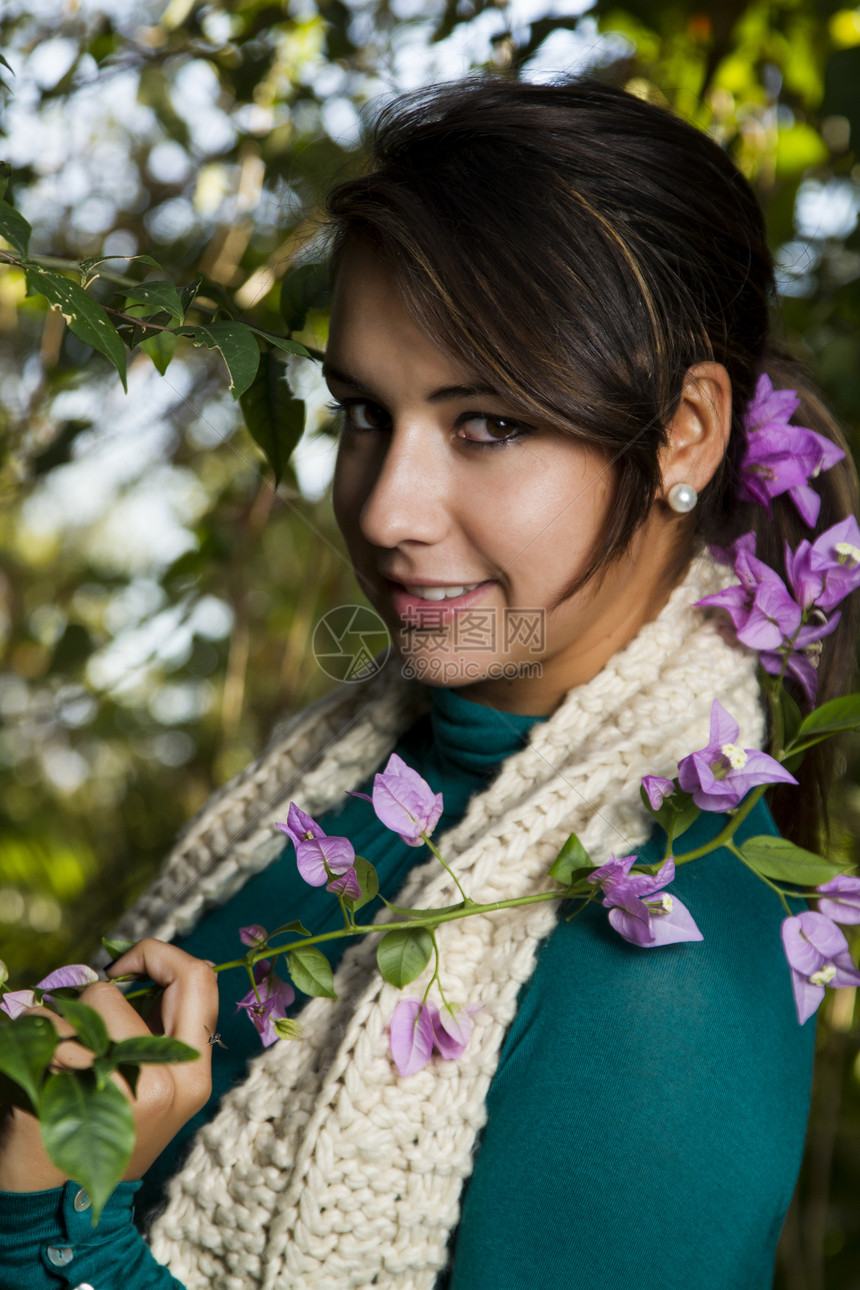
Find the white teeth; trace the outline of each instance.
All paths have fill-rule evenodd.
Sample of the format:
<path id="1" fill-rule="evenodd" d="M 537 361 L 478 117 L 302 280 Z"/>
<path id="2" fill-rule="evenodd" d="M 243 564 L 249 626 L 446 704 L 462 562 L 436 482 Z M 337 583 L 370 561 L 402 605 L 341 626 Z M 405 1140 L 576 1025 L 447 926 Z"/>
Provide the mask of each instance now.
<path id="1" fill-rule="evenodd" d="M 428 601 L 438 601 L 455 598 L 462 595 L 480 585 L 480 582 L 466 586 L 446 587 L 411 586 L 406 584 L 406 589 L 409 594 Z"/>

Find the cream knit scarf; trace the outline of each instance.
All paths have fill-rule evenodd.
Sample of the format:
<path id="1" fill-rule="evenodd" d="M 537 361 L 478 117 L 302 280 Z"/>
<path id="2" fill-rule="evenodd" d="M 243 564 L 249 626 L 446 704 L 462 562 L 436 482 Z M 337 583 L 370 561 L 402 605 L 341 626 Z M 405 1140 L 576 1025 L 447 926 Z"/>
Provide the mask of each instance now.
<path id="1" fill-rule="evenodd" d="M 436 1060 L 410 1078 L 400 1079 L 390 1057 L 386 1028 L 400 993 L 383 982 L 375 968 L 376 936 L 348 948 L 334 977 L 339 1000 L 313 999 L 302 1011 L 303 1041 L 277 1043 L 254 1059 L 245 1082 L 227 1095 L 216 1118 L 200 1132 L 185 1166 L 171 1182 L 168 1206 L 150 1236 L 154 1253 L 190 1289 L 346 1290 L 347 1286 L 431 1290 L 442 1267 L 485 1112 L 485 1099 L 520 989 L 533 970 L 538 946 L 555 925 L 559 907 L 552 902 L 442 925 L 438 932 L 444 984 L 449 1000 L 484 1004 L 467 1051 L 459 1061 Z M 569 832 L 576 831 L 595 860 L 629 853 L 646 840 L 651 828 L 638 794 L 645 773 L 673 775 L 679 758 L 707 743 L 711 702 L 716 696 L 739 722 L 744 747 L 760 746 L 764 731 L 753 654 L 723 638 L 719 625 L 691 603 L 726 583 L 725 572 L 701 558 L 658 616 L 589 683 L 570 692 L 550 719 L 533 727 L 529 745 L 505 760 L 492 784 L 472 799 L 462 821 L 437 842 L 473 899 L 486 902 L 548 888 L 547 870 Z M 171 857 L 161 878 L 126 919 L 123 934 L 169 937 L 191 928 L 205 908 L 224 901 L 282 850 L 283 838 L 273 827 L 292 799 L 314 817 L 335 804 L 375 768 L 427 703 L 427 691 L 402 679 L 395 662 L 366 684 L 342 687 L 298 717 L 277 744 L 211 802 Z M 447 874 L 433 858 L 415 868 L 397 904 L 439 906 L 457 899 Z M 419 979 L 405 993 L 418 997 L 425 986 Z"/>

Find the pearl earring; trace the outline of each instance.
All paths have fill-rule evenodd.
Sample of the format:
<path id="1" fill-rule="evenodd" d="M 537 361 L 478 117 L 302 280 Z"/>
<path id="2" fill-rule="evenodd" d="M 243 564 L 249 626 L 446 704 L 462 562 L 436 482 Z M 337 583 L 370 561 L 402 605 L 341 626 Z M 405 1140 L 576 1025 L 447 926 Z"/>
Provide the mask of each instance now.
<path id="1" fill-rule="evenodd" d="M 670 488 L 667 498 L 668 504 L 673 511 L 680 514 L 686 514 L 693 510 L 697 503 L 698 495 L 693 486 L 685 482 L 678 482 Z"/>

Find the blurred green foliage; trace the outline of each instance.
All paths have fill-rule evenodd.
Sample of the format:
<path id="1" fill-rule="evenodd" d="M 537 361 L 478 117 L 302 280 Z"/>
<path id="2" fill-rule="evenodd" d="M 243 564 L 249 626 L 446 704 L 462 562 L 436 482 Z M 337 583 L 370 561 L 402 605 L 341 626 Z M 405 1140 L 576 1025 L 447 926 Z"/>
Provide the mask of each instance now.
<path id="1" fill-rule="evenodd" d="M 324 349 L 327 326 L 327 280 L 315 220 L 321 194 L 354 163 L 359 111 L 383 95 L 486 67 L 514 76 L 588 71 L 674 107 L 727 146 L 762 197 L 779 266 L 782 335 L 810 368 L 854 437 L 860 424 L 860 11 L 822 0 L 691 3 L 489 3 L 485 0 L 169 0 L 100 0 L 64 7 L 7 0 L 0 18 L 3 155 L 13 166 L 6 199 L 33 225 L 32 250 L 61 266 L 107 255 L 117 258 L 91 269 L 86 290 L 103 304 L 128 273 L 151 290 L 128 293 L 124 313 L 176 322 L 175 296 L 155 297 L 154 279 L 174 284 L 203 311 L 193 320 L 229 316 Z M 332 431 L 312 363 L 289 360 L 264 352 L 257 381 L 238 406 L 229 398 L 217 353 L 165 332 L 137 336 L 124 397 L 112 369 L 27 289 L 22 270 L 0 264 L 0 494 L 0 932 L 4 953 L 22 984 L 63 960 L 87 958 L 112 920 L 146 883 L 175 834 L 212 792 L 262 748 L 274 723 L 330 687 L 310 649 L 314 626 L 330 606 L 360 602 L 323 487 L 331 467 Z M 855 1290 L 860 1284 L 860 1031 L 851 990 L 830 997 L 819 1026 L 819 1060 L 807 1159 L 781 1248 L 778 1283 L 782 1290 Z M 837 799 L 838 846 L 857 856 L 860 768 L 853 764 Z M 309 428 L 291 464 L 286 451 L 305 401 Z M 283 478 L 276 493 L 258 445 L 262 442 Z"/>

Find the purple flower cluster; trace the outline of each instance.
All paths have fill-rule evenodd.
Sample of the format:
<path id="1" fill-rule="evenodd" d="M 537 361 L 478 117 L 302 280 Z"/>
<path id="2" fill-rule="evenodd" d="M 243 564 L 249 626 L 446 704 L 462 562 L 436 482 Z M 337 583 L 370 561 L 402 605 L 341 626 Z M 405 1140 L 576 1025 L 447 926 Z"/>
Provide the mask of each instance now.
<path id="1" fill-rule="evenodd" d="M 357 900 L 362 892 L 355 870 L 355 851 L 347 838 L 327 835 L 315 821 L 292 802 L 289 808 L 287 823 L 277 823 L 276 827 L 288 836 L 295 845 L 297 866 L 301 877 L 311 886 L 326 886 L 327 891 Z"/>
<path id="2" fill-rule="evenodd" d="M 378 819 L 388 828 L 399 835 L 410 846 L 421 846 L 423 834 L 430 836 L 443 811 L 443 794 L 435 794 L 420 774 L 411 768 L 396 754 L 391 754 L 384 771 L 375 775 L 372 795 L 355 792 L 349 794 L 371 802 Z"/>
<path id="3" fill-rule="evenodd" d="M 820 497 L 810 486 L 810 480 L 831 467 L 844 457 L 844 451 L 827 438 L 804 427 L 789 423 L 800 402 L 794 389 L 775 390 L 768 376 L 763 373 L 745 415 L 746 447 L 742 463 L 742 477 L 739 495 L 742 499 L 759 503 L 770 511 L 772 498 L 787 492 L 805 523 L 811 527 L 817 522 L 821 504 Z"/>
<path id="4" fill-rule="evenodd" d="M 820 895 L 818 912 L 807 910 L 784 920 L 782 927 L 782 940 L 790 968 L 793 989 L 799 1022 L 803 1024 L 817 1009 L 824 997 L 826 986 L 860 986 L 860 972 L 855 968 L 845 935 L 835 923 L 852 924 L 860 923 L 860 878 L 839 875 L 816 889 Z"/>
<path id="5" fill-rule="evenodd" d="M 67 987 L 82 988 L 99 980 L 98 974 L 89 966 L 81 964 L 72 964 L 56 969 L 38 983 L 35 989 L 45 992 Z M 33 988 L 5 992 L 0 1000 L 0 1009 L 13 1019 L 23 1014 L 27 1009 L 38 1005 L 38 998 Z M 50 1004 L 50 995 L 43 992 L 42 999 Z"/>
<path id="6" fill-rule="evenodd" d="M 737 540 L 727 554 L 739 583 L 699 600 L 698 605 L 721 607 L 728 612 L 740 642 L 758 651 L 763 668 L 777 676 L 784 670 L 799 681 L 810 703 L 814 703 L 817 684 L 817 658 L 823 640 L 838 625 L 839 613 L 832 611 L 845 597 L 860 586 L 860 528 L 852 515 L 821 534 L 814 542 L 802 541 L 794 552 L 786 547 L 786 567 L 791 590 L 774 570 L 756 557 L 756 538 L 751 531 Z"/>
<path id="7" fill-rule="evenodd" d="M 452 1006 L 445 1005 L 440 1009 L 430 1002 L 424 1003 L 416 999 L 403 999 L 395 1008 L 391 1019 L 389 1033 L 391 1052 L 400 1075 L 404 1077 L 417 1073 L 427 1064 L 435 1050 L 444 1060 L 458 1059 L 467 1047 L 473 1027 L 472 1016 L 480 1009 L 480 1005 Z"/>
<path id="8" fill-rule="evenodd" d="M 276 1020 L 282 1020 L 286 1017 L 287 1009 L 295 1000 L 295 992 L 292 985 L 276 975 L 269 960 L 259 960 L 254 967 L 254 977 L 256 989 L 251 989 L 236 1005 L 236 1011 L 244 1010 L 260 1035 L 263 1046 L 271 1046 L 278 1038 L 274 1024 Z M 255 943 L 243 935 L 242 939 L 247 944 Z M 256 927 L 242 931 L 265 931 Z"/>
<path id="9" fill-rule="evenodd" d="M 777 761 L 766 753 L 753 749 L 743 749 L 738 745 L 739 727 L 737 722 L 715 699 L 712 705 L 708 746 L 679 761 L 679 787 L 692 795 L 694 803 L 701 809 L 722 812 L 734 808 L 751 789 L 760 785 L 776 783 L 797 783 L 796 779 Z"/>
<path id="10" fill-rule="evenodd" d="M 610 910 L 608 917 L 611 926 L 626 940 L 641 947 L 646 947 L 704 939 L 689 912 L 679 899 L 662 890 L 674 880 L 675 866 L 672 857 L 666 860 L 655 875 L 630 872 L 637 858 L 634 854 L 620 859 L 611 854 L 610 860 L 588 877 L 588 881 L 600 887 L 603 894 L 602 904 Z M 658 899 L 646 899 L 660 892 Z"/>

